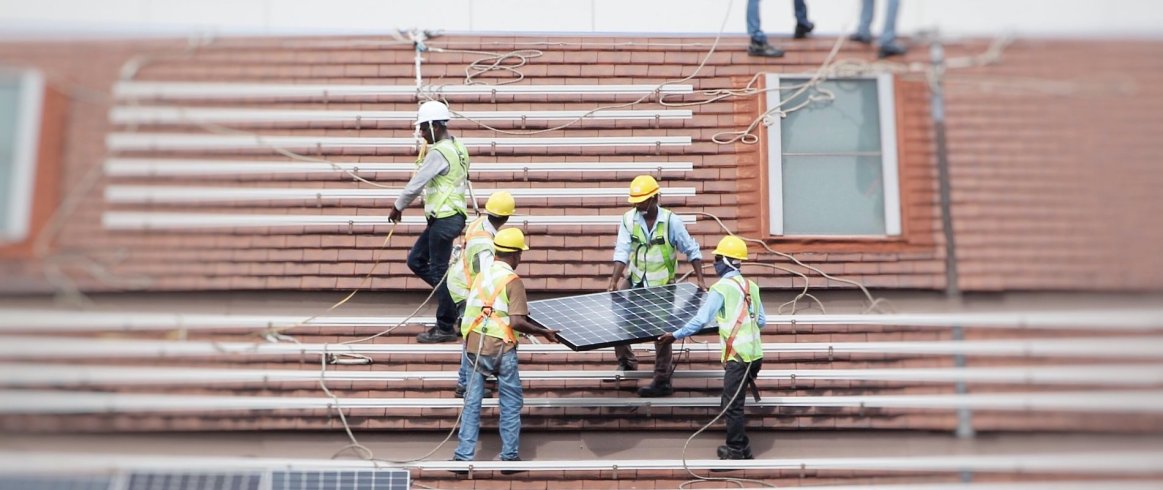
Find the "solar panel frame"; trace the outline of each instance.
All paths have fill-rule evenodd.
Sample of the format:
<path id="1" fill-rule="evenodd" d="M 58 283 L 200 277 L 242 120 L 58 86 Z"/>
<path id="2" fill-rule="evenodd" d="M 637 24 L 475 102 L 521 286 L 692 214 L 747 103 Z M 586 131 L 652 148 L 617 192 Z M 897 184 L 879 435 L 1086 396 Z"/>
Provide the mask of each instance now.
<path id="1" fill-rule="evenodd" d="M 660 335 L 679 329 L 694 317 L 707 295 L 691 282 L 661 286 L 595 293 L 529 302 L 529 320 L 542 327 L 560 331 L 558 337 L 564 345 L 575 351 L 584 351 L 654 340 Z M 714 330 L 713 322 L 702 328 L 700 332 Z"/>

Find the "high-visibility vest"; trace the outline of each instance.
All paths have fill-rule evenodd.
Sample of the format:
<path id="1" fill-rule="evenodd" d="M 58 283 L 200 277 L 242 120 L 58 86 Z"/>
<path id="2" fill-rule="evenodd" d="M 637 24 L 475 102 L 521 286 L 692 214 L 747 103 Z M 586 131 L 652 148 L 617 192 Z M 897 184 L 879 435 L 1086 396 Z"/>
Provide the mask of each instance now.
<path id="1" fill-rule="evenodd" d="M 442 175 L 438 174 L 427 184 L 424 193 L 424 208 L 426 217 L 443 218 L 458 214 L 467 215 L 467 201 L 465 195 L 470 162 L 467 150 L 459 141 L 449 138 L 438 142 L 430 149 L 440 152 L 448 163 L 448 170 Z M 422 161 L 417 161 L 417 165 L 422 165 Z"/>
<path id="2" fill-rule="evenodd" d="M 507 263 L 495 260 L 488 269 L 478 274 L 468 295 L 465 312 L 461 325 L 462 336 L 466 337 L 472 332 L 501 339 L 507 344 L 516 344 L 516 337 L 509 323 L 507 285 L 518 277 Z"/>
<path id="3" fill-rule="evenodd" d="M 649 234 L 639 223 L 637 210 L 631 210 L 623 215 L 623 223 L 631 232 L 631 251 L 629 265 L 630 279 L 631 285 L 644 284 L 648 286 L 658 286 L 671 284 L 674 280 L 677 263 L 675 248 L 670 241 L 669 227 L 671 212 L 660 207 L 653 232 Z"/>
<path id="4" fill-rule="evenodd" d="M 454 302 L 458 303 L 466 300 L 469 293 L 469 287 L 480 272 L 480 264 L 476 259 L 481 252 L 488 251 L 495 254 L 494 246 L 492 241 L 494 236 L 489 230 L 487 223 L 488 216 L 482 216 L 468 224 L 462 241 L 461 252 L 450 266 L 447 279 L 448 290 Z"/>
<path id="5" fill-rule="evenodd" d="M 740 276 L 721 279 L 710 289 L 723 297 L 724 303 L 716 316 L 722 347 L 721 361 L 725 363 L 731 360 L 740 360 L 747 363 L 763 358 L 763 344 L 757 320 L 760 298 L 757 284 Z"/>

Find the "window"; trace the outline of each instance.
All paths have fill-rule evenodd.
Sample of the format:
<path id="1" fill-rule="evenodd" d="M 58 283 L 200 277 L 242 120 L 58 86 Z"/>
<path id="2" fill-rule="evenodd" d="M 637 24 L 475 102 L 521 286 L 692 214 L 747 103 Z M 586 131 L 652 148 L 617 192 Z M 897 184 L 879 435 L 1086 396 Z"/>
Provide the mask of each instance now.
<path id="1" fill-rule="evenodd" d="M 44 94 L 44 82 L 40 74 L 34 71 L 0 68 L 0 243 L 20 242 L 28 237 L 37 160 Z"/>
<path id="2" fill-rule="evenodd" d="M 767 109 L 777 107 L 783 97 L 785 109 L 805 105 L 781 118 L 776 117 L 768 130 L 768 172 L 769 232 L 775 236 L 887 237 L 901 235 L 901 222 L 893 83 L 891 75 L 828 80 L 797 95 L 797 89 L 810 79 L 806 76 L 780 76 L 768 74 L 767 87 L 779 86 L 782 90 L 768 92 Z"/>

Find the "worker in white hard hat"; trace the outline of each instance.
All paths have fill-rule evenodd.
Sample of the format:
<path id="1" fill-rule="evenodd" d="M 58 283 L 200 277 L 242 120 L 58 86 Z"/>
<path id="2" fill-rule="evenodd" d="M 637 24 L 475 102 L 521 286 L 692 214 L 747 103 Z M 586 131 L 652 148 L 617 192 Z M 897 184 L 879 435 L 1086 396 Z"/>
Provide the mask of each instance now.
<path id="1" fill-rule="evenodd" d="M 699 245 L 690 235 L 680 217 L 659 206 L 661 189 L 656 180 L 648 175 L 639 175 L 630 184 L 628 202 L 635 207 L 625 213 L 620 223 L 614 253 L 614 271 L 609 280 L 608 291 L 615 291 L 626 285 L 631 288 L 662 286 L 674 283 L 677 266 L 677 252 L 682 252 L 691 263 L 697 284 L 703 290 L 707 289 L 702 269 L 702 257 Z M 639 396 L 648 397 L 670 396 L 674 391 L 671 385 L 672 367 L 672 350 L 670 344 L 656 344 L 656 357 L 651 385 L 638 389 Z M 620 368 L 627 371 L 637 370 L 638 362 L 629 345 L 614 347 Z M 629 269 L 628 279 L 623 277 L 628 265 Z"/>
<path id="2" fill-rule="evenodd" d="M 427 101 L 418 108 L 415 130 L 423 141 L 417 163 L 419 168 L 396 200 L 388 219 L 394 223 L 400 222 L 404 210 L 422 193 L 427 226 L 408 254 L 407 263 L 411 271 L 436 289 L 435 297 L 438 302 L 435 326 L 417 336 L 417 341 L 423 343 L 453 342 L 458 339 L 455 327 L 457 313 L 455 303 L 451 297 L 444 277 L 448 269 L 454 243 L 465 227 L 467 212 L 466 192 L 470 162 L 466 148 L 448 133 L 447 123 L 452 118 L 448 106 L 438 101 Z"/>

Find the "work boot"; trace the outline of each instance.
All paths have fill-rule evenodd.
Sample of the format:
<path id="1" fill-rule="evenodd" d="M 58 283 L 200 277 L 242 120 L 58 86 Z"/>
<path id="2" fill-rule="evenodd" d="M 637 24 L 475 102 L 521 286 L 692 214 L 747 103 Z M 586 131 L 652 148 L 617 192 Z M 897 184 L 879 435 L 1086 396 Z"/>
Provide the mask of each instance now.
<path id="1" fill-rule="evenodd" d="M 470 473 L 466 470 L 449 470 L 450 472 L 460 476 L 466 476 Z M 465 461 L 467 460 L 463 460 L 454 458 L 450 461 Z"/>
<path id="2" fill-rule="evenodd" d="M 618 362 L 619 369 L 626 372 L 638 370 L 638 362 L 636 359 L 627 358 L 623 359 L 619 359 Z"/>
<path id="3" fill-rule="evenodd" d="M 649 386 L 643 387 L 638 390 L 638 395 L 641 397 L 664 397 L 672 395 L 674 390 L 670 382 L 652 382 Z"/>
<path id="4" fill-rule="evenodd" d="M 528 470 L 522 470 L 504 469 L 499 472 L 503 475 L 511 475 L 525 472 Z M 519 462 L 523 460 L 519 457 L 516 457 L 511 459 L 502 459 L 502 461 L 511 462 Z"/>
<path id="5" fill-rule="evenodd" d="M 796 24 L 793 36 L 796 39 L 802 39 L 807 37 L 814 29 L 814 23 L 810 23 L 804 24 L 798 23 Z"/>
<path id="6" fill-rule="evenodd" d="M 907 49 L 895 43 L 885 44 L 879 47 L 878 54 L 878 58 L 884 58 L 906 54 Z"/>
<path id="7" fill-rule="evenodd" d="M 864 35 L 859 33 L 855 33 L 850 35 L 848 39 L 856 42 L 868 45 L 872 44 L 872 39 L 870 35 Z"/>
<path id="8" fill-rule="evenodd" d="M 419 334 L 416 338 L 417 342 L 422 343 L 441 343 L 457 341 L 458 337 L 455 332 L 446 332 L 441 330 L 437 327 L 433 327 L 427 331 Z"/>
<path id="9" fill-rule="evenodd" d="M 784 51 L 774 47 L 767 43 L 757 43 L 753 40 L 748 47 L 748 54 L 754 56 L 767 57 L 771 57 L 775 58 L 784 56 Z"/>
<path id="10" fill-rule="evenodd" d="M 754 458 L 750 448 L 742 451 L 735 450 L 725 445 L 720 445 L 717 450 L 717 454 L 720 460 L 750 460 Z"/>

